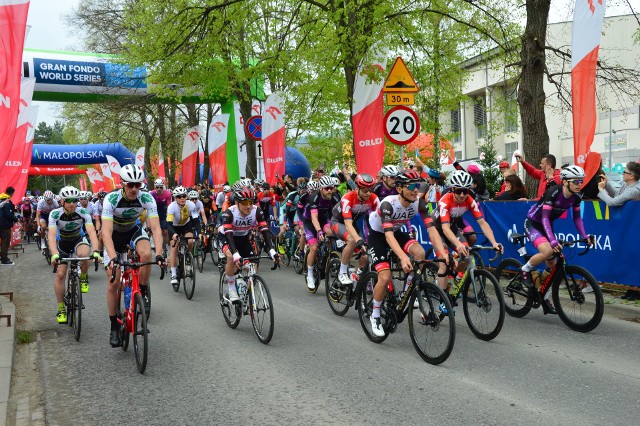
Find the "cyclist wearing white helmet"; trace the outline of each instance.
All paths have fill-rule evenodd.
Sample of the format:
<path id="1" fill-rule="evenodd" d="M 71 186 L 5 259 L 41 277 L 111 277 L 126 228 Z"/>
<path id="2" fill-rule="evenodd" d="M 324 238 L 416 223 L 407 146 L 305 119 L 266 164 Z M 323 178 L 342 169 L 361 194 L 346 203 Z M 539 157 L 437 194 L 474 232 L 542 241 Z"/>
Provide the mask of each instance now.
<path id="1" fill-rule="evenodd" d="M 126 253 L 130 246 L 134 248 L 138 255 L 140 262 L 150 262 L 152 258 L 152 251 L 148 235 L 138 222 L 142 213 L 146 212 L 146 221 L 156 242 L 163 238 L 159 222 L 156 203 L 154 199 L 149 193 L 140 191 L 144 177 L 144 173 L 141 168 L 132 164 L 127 164 L 121 168 L 120 176 L 124 188 L 110 192 L 104 199 L 101 219 L 107 280 L 107 304 L 111 324 L 110 343 L 112 347 L 118 347 L 122 345 L 121 337 L 118 331 L 118 324 L 116 317 L 119 302 L 117 288 L 120 282 L 120 268 L 116 268 L 115 280 L 111 281 L 115 258 L 120 253 Z M 140 269 L 140 288 L 145 304 L 145 311 L 150 310 L 150 300 L 147 296 L 150 272 L 150 267 L 146 266 Z M 155 257 L 159 265 L 164 262 L 164 249 Z M 160 248 L 156 244 L 156 254 Z"/>
<path id="2" fill-rule="evenodd" d="M 58 259 L 71 257 L 75 253 L 77 257 L 88 257 L 90 250 L 83 228 L 89 236 L 91 244 L 94 250 L 91 256 L 96 259 L 101 259 L 100 254 L 97 250 L 98 242 L 92 219 L 87 210 L 78 205 L 80 193 L 75 187 L 67 186 L 61 189 L 60 194 L 63 206 L 50 212 L 48 224 L 48 241 L 51 252 L 51 260 L 54 265 L 58 264 Z M 67 264 L 59 264 L 54 281 L 54 290 L 57 301 L 57 323 L 62 324 L 67 323 L 67 318 L 64 300 L 65 287 L 64 283 L 67 270 Z M 80 279 L 80 285 L 82 293 L 87 293 L 89 289 L 88 276 L 88 261 L 83 261 L 79 264 L 81 268 Z"/>
<path id="3" fill-rule="evenodd" d="M 378 175 L 382 181 L 376 183 L 373 188 L 373 193 L 377 195 L 380 200 L 381 200 L 390 195 L 397 195 L 398 193 L 396 187 L 396 177 L 400 172 L 397 166 L 393 165 L 387 165 L 382 167 Z"/>
<path id="4" fill-rule="evenodd" d="M 48 225 L 48 220 L 50 212 L 59 207 L 58 202 L 54 200 L 54 195 L 51 190 L 46 190 L 43 195 L 43 199 L 38 202 L 36 209 L 36 222 L 41 239 L 41 245 L 40 249 L 45 251 L 47 239 L 45 231 Z"/>
<path id="5" fill-rule="evenodd" d="M 198 236 L 202 241 L 203 235 L 201 229 L 201 222 L 206 226 L 208 222 L 208 218 L 206 214 L 204 204 L 200 199 L 200 195 L 197 190 L 193 190 L 188 192 L 188 198 L 195 206 L 195 210 L 191 213 L 201 217 L 196 219 L 195 220 L 195 229 Z"/>
<path id="6" fill-rule="evenodd" d="M 163 245 L 165 245 L 165 250 L 167 250 L 166 246 L 169 242 L 169 238 L 167 226 L 167 209 L 172 201 L 171 191 L 167 190 L 165 185 L 162 179 L 156 179 L 154 183 L 154 190 L 149 192 L 156 202 L 160 226 L 162 231 Z"/>
<path id="7" fill-rule="evenodd" d="M 526 235 L 539 253 L 533 255 L 527 263 L 522 267 L 523 279 L 526 285 L 533 285 L 530 271 L 540 264 L 546 261 L 548 269 L 555 265 L 555 258 L 549 260 L 555 252 L 560 252 L 562 248 L 555 236 L 552 226 L 552 222 L 561 216 L 569 209 L 573 209 L 573 220 L 576 228 L 583 239 L 588 238 L 581 216 L 581 206 L 582 196 L 580 189 L 586 175 L 582 167 L 571 165 L 561 170 L 560 175 L 562 184 L 553 186 L 546 190 L 538 202 L 529 209 L 524 225 Z M 555 308 L 546 300 L 541 303 L 545 314 L 550 313 L 555 314 Z M 588 245 L 592 244 L 592 239 Z"/>

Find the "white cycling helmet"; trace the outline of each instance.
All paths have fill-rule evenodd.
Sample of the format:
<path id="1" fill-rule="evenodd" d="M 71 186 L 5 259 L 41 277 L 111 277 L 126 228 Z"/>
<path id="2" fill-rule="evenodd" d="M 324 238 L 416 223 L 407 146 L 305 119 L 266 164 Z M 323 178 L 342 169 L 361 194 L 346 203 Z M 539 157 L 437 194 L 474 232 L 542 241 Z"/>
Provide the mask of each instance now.
<path id="1" fill-rule="evenodd" d="M 333 178 L 329 176 L 322 176 L 319 181 L 318 183 L 321 188 L 324 188 L 336 186 L 334 182 L 334 178 Z"/>
<path id="2" fill-rule="evenodd" d="M 252 186 L 252 182 L 251 179 L 247 178 L 243 178 L 245 179 L 241 179 L 236 183 L 240 186 L 238 187 L 248 187 Z"/>
<path id="3" fill-rule="evenodd" d="M 163 186 L 161 187 L 165 188 L 165 185 L 162 179 L 156 179 L 154 183 L 154 186 L 156 187 Z"/>
<path id="4" fill-rule="evenodd" d="M 44 200 L 44 196 L 39 196 L 37 199 L 38 203 L 39 202 Z"/>
<path id="5" fill-rule="evenodd" d="M 127 164 L 121 168 L 120 175 L 122 181 L 127 183 L 132 182 L 130 183 L 143 182 L 144 178 L 144 173 L 142 169 L 138 166 L 131 164 Z"/>
<path id="6" fill-rule="evenodd" d="M 307 185 L 307 190 L 312 191 L 316 191 L 320 189 L 320 185 L 318 181 L 311 180 Z"/>
<path id="7" fill-rule="evenodd" d="M 228 185 L 224 185 L 223 190 L 223 192 L 227 193 L 231 192 L 231 187 Z"/>
<path id="8" fill-rule="evenodd" d="M 199 198 L 199 195 L 197 191 L 195 190 L 191 190 L 193 191 L 189 191 L 188 196 L 189 199 L 198 198 Z"/>
<path id="9" fill-rule="evenodd" d="M 382 167 L 379 173 L 381 176 L 388 177 L 393 177 L 397 176 L 400 172 L 400 171 L 397 166 L 393 165 L 387 165 Z"/>
<path id="10" fill-rule="evenodd" d="M 80 194 L 80 191 L 76 188 L 72 186 L 64 186 L 60 191 L 59 195 L 62 200 L 65 200 L 69 198 L 79 198 Z"/>
<path id="11" fill-rule="evenodd" d="M 61 199 L 62 198 L 58 195 L 54 195 L 54 200 L 56 201 L 60 201 Z"/>
<path id="12" fill-rule="evenodd" d="M 92 197 L 92 196 L 91 192 L 87 191 L 81 191 L 80 194 L 80 198 L 84 198 L 91 199 Z"/>
<path id="13" fill-rule="evenodd" d="M 43 198 L 47 200 L 50 200 L 54 198 L 54 195 L 52 191 L 48 190 L 46 190 L 43 195 Z"/>
<path id="14" fill-rule="evenodd" d="M 454 187 L 471 189 L 473 185 L 473 180 L 470 174 L 463 170 L 457 170 L 453 172 L 450 178 L 450 185 Z"/>
<path id="15" fill-rule="evenodd" d="M 586 175 L 584 170 L 582 167 L 574 165 L 569 165 L 561 170 L 560 175 L 562 180 L 569 179 L 583 179 Z"/>
<path id="16" fill-rule="evenodd" d="M 172 193 L 174 197 L 180 196 L 183 195 L 187 195 L 187 190 L 183 186 L 179 186 L 175 188 Z"/>

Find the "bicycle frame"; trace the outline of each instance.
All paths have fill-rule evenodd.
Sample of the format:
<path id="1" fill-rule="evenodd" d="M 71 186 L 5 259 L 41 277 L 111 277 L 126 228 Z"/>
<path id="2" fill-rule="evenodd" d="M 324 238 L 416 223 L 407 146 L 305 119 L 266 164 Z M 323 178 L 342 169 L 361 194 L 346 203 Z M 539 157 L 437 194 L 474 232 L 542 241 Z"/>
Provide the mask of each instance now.
<path id="1" fill-rule="evenodd" d="M 486 250 L 494 250 L 494 247 L 481 246 L 477 245 L 470 248 L 469 256 L 460 259 L 468 262 L 467 266 L 463 275 L 460 280 L 456 283 L 454 278 L 453 291 L 448 293 L 455 298 L 459 296 L 467 279 L 471 279 L 471 286 L 473 284 L 474 294 L 477 295 L 475 272 L 477 268 L 476 258 L 471 253 L 475 251 Z M 489 262 L 493 262 L 499 257 L 500 253 L 496 251 L 496 256 L 490 259 Z M 453 272 L 455 278 L 455 271 L 447 271 L 447 273 Z"/>

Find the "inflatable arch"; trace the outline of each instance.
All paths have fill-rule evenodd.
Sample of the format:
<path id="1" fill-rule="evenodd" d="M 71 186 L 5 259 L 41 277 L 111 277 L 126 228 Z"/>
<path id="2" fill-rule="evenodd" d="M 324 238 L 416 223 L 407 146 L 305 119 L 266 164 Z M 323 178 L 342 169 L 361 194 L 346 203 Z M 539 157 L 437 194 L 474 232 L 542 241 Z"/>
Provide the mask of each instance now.
<path id="1" fill-rule="evenodd" d="M 62 165 L 98 164 L 108 162 L 106 156 L 109 155 L 117 159 L 121 166 L 135 163 L 135 155 L 120 143 L 109 143 L 105 144 L 65 145 L 33 144 L 31 166 Z"/>

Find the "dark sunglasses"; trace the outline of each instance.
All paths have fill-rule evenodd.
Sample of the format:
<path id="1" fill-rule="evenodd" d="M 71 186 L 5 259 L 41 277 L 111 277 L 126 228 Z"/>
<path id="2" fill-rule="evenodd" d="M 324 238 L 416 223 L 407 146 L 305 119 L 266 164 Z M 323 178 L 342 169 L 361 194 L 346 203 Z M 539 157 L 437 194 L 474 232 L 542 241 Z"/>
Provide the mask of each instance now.
<path id="1" fill-rule="evenodd" d="M 411 191 L 413 191 L 419 189 L 420 185 L 420 183 L 409 183 L 411 184 L 407 184 L 405 187 Z"/>
<path id="2" fill-rule="evenodd" d="M 583 184 L 583 180 L 579 179 L 573 179 L 575 180 L 570 180 L 570 182 L 577 185 L 581 185 Z"/>
<path id="3" fill-rule="evenodd" d="M 238 203 L 244 206 L 249 206 L 254 204 L 253 200 L 242 200 Z"/>
<path id="4" fill-rule="evenodd" d="M 125 184 L 127 187 L 131 189 L 136 188 L 141 188 L 142 184 L 143 183 L 137 182 L 129 182 Z"/>
<path id="5" fill-rule="evenodd" d="M 325 187 L 322 189 L 329 191 L 334 191 L 335 189 L 335 187 L 331 186 L 329 187 Z"/>
<path id="6" fill-rule="evenodd" d="M 76 198 L 68 198 L 64 200 L 67 203 L 77 203 L 78 201 L 78 199 Z"/>
<path id="7" fill-rule="evenodd" d="M 455 188 L 453 192 L 457 195 L 466 195 L 470 194 L 470 190 L 466 188 Z"/>
<path id="8" fill-rule="evenodd" d="M 633 173 L 629 171 L 626 171 L 626 170 L 622 172 L 623 174 L 632 175 Z"/>
<path id="9" fill-rule="evenodd" d="M 182 199 L 187 198 L 187 195 L 178 195 L 174 197 L 177 199 Z"/>
<path id="10" fill-rule="evenodd" d="M 164 189 L 164 187 L 162 186 L 155 186 L 156 189 Z"/>

